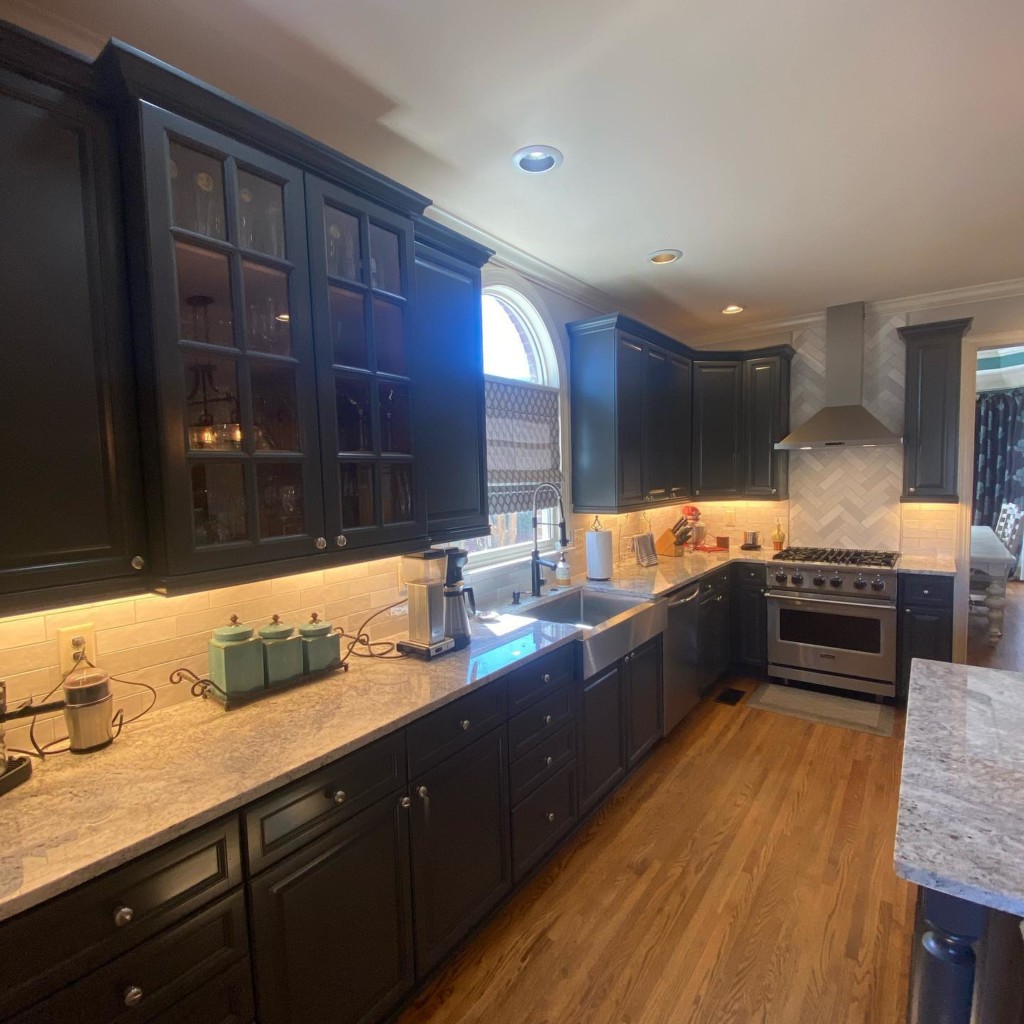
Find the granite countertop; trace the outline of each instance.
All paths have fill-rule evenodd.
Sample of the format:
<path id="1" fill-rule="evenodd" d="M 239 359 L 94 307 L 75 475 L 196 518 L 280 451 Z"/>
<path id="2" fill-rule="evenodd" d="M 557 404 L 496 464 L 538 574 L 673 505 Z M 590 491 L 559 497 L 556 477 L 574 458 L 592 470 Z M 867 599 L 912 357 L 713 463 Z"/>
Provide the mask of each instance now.
<path id="1" fill-rule="evenodd" d="M 914 883 L 1024 917 L 1024 673 L 915 659 L 911 671 L 895 851 L 896 873 Z"/>
<path id="2" fill-rule="evenodd" d="M 351 657 L 351 670 L 227 713 L 213 701 L 192 700 L 130 725 L 110 748 L 82 757 L 56 757 L 35 765 L 31 780 L 0 798 L 0 920 L 8 918 L 248 803 L 481 686 L 514 667 L 575 639 L 578 628 L 505 615 L 495 622 L 475 624 L 472 647 L 428 663 L 411 658 L 392 661 Z"/>
<path id="3" fill-rule="evenodd" d="M 954 576 L 957 570 L 955 560 L 952 556 L 938 555 L 902 554 L 898 563 L 898 571 L 903 572 L 910 572 L 922 574 L 943 575 Z"/>

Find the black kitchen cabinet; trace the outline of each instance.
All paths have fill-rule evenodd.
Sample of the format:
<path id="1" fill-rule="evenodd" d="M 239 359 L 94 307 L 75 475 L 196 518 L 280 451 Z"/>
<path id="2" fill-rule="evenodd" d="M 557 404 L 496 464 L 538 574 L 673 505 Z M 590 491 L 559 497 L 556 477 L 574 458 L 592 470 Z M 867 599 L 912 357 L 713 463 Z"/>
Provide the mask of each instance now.
<path id="1" fill-rule="evenodd" d="M 711 360 L 697 359 L 693 365 L 693 495 L 706 500 L 712 498 L 735 498 L 743 493 L 743 469 L 741 455 L 743 436 L 743 379 L 744 363 L 739 360 Z"/>
<path id="2" fill-rule="evenodd" d="M 662 735 L 662 647 L 660 638 L 655 638 L 628 654 L 624 660 L 626 717 L 627 765 L 630 769 L 647 754 Z"/>
<path id="3" fill-rule="evenodd" d="M 336 186 L 307 175 L 306 184 L 320 430 L 324 457 L 324 502 L 328 545 L 340 548 L 359 548 L 426 537 L 426 510 L 422 495 L 420 468 L 414 458 L 417 440 L 413 412 L 416 384 L 412 381 L 415 313 L 412 227 L 408 220 Z"/>
<path id="4" fill-rule="evenodd" d="M 627 765 L 624 723 L 624 690 L 625 676 L 621 662 L 617 662 L 582 684 L 578 704 L 579 739 L 578 756 L 579 810 L 582 815 L 595 806 L 615 787 L 625 774 Z"/>
<path id="5" fill-rule="evenodd" d="M 141 517 L 142 498 L 127 318 L 117 156 L 112 126 L 103 110 L 62 90 L 0 69 L 0 120 L 4 127 L 4 144 L 0 149 L 0 232 L 6 257 L 0 280 L 0 304 L 4 312 L 4 396 L 0 408 L 0 472 L 7 485 L 0 511 L 0 598 L 21 592 L 20 611 L 33 597 L 41 603 L 88 594 L 87 585 L 102 581 L 111 592 L 141 587 L 148 557 Z"/>
<path id="6" fill-rule="evenodd" d="M 775 500 L 788 498 L 788 452 L 775 450 L 774 445 L 789 433 L 790 354 L 772 354 L 745 360 L 743 368 L 743 420 L 744 444 L 743 493 L 748 497 Z"/>
<path id="7" fill-rule="evenodd" d="M 506 726 L 500 726 L 418 777 L 410 786 L 411 837 L 415 927 L 416 970 L 419 976 L 428 973 L 511 888 L 507 734 Z"/>
<path id="8" fill-rule="evenodd" d="M 419 445 L 417 458 L 424 481 L 427 530 L 433 543 L 485 535 L 489 532 L 482 335 L 480 268 L 492 253 L 437 224 L 420 218 L 415 224 L 415 284 L 417 307 L 416 330 L 411 353 L 414 375 L 413 413 L 418 433 L 428 437 L 428 443 Z"/>
<path id="9" fill-rule="evenodd" d="M 948 577 L 920 574 L 900 573 L 898 585 L 899 603 L 897 704 L 906 704 L 912 659 L 917 658 L 948 662 L 952 661 L 953 605 L 953 578 Z"/>
<path id="10" fill-rule="evenodd" d="M 731 604 L 731 582 L 729 569 L 725 568 L 705 577 L 701 582 L 701 595 L 699 599 L 699 644 L 698 661 L 703 693 L 708 692 L 729 666 L 732 660 Z"/>
<path id="11" fill-rule="evenodd" d="M 317 403 L 308 400 L 316 391 L 311 331 L 302 171 L 153 105 L 143 104 L 139 114 L 140 187 L 133 200 L 136 240 L 146 257 L 134 262 L 136 307 L 145 323 L 136 349 L 142 388 L 153 400 L 141 402 L 148 502 L 155 511 L 150 542 L 156 574 L 169 577 L 267 562 L 316 552 L 325 531 Z"/>
<path id="12" fill-rule="evenodd" d="M 383 1017 L 414 984 L 412 899 L 410 883 L 409 808 L 403 806 L 403 792 L 382 800 L 265 871 L 251 883 L 251 896 L 256 990 L 261 1024 L 328 1021 L 334 1024 L 368 1024 Z"/>
<path id="13" fill-rule="evenodd" d="M 902 500 L 906 502 L 958 502 L 958 462 L 961 360 L 963 341 L 973 322 L 972 318 L 967 318 L 898 328 L 906 347 L 904 451 L 904 483 Z"/>
<path id="14" fill-rule="evenodd" d="M 763 565 L 736 563 L 733 590 L 733 661 L 740 667 L 753 673 L 764 674 L 767 669 L 767 612 L 765 570 Z"/>
<path id="15" fill-rule="evenodd" d="M 576 511 L 610 512 L 681 500 L 690 494 L 690 360 L 684 348 L 673 340 L 619 314 L 567 325 L 571 343 L 570 402 L 572 422 L 573 504 Z"/>

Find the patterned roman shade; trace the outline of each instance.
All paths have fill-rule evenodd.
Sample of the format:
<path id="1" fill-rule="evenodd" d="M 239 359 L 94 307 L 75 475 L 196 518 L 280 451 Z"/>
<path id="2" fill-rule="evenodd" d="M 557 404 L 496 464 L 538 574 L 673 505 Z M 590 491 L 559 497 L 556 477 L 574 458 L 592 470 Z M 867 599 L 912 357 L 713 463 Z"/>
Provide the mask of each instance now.
<path id="1" fill-rule="evenodd" d="M 486 407 L 489 514 L 513 513 L 532 511 L 534 490 L 540 484 L 549 483 L 561 488 L 559 413 L 559 391 L 554 388 L 488 378 L 485 383 Z"/>

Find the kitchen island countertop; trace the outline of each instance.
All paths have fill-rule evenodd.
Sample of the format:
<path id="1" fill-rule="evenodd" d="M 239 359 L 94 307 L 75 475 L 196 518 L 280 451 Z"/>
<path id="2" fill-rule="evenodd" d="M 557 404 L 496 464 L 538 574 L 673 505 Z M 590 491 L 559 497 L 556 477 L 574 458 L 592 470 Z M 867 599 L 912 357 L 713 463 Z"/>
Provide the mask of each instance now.
<path id="1" fill-rule="evenodd" d="M 130 725 L 111 747 L 82 757 L 62 756 L 37 762 L 31 780 L 0 798 L 0 921 L 24 911 L 242 806 L 393 731 L 545 653 L 572 641 L 580 631 L 575 627 L 505 615 L 496 622 L 475 624 L 472 647 L 431 661 L 351 658 L 351 669 L 226 713 L 215 701 L 194 699 Z"/>
<path id="2" fill-rule="evenodd" d="M 896 873 L 916 884 L 1019 916 L 1024 914 L 1024 674 L 959 664 L 914 660 L 911 673 L 895 849 Z"/>

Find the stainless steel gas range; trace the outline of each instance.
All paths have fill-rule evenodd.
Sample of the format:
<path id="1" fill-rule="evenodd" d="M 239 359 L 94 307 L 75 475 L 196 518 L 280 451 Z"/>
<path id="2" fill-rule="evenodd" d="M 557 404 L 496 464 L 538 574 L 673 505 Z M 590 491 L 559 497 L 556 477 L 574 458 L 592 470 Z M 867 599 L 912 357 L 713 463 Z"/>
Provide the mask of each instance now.
<path id="1" fill-rule="evenodd" d="M 893 698 L 895 694 L 897 635 L 897 552 L 871 551 L 831 548 L 789 548 L 775 555 L 773 565 L 768 567 L 768 670 L 769 676 Z"/>

